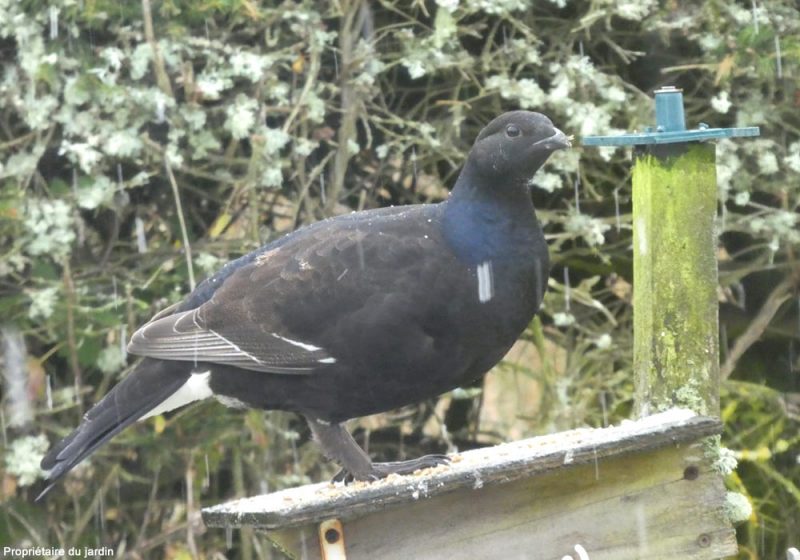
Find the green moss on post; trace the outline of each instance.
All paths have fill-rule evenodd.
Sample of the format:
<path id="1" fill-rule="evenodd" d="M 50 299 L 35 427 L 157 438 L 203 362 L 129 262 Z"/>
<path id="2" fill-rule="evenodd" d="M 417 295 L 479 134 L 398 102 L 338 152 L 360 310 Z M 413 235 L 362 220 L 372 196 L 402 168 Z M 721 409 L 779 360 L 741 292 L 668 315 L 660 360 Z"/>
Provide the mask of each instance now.
<path id="1" fill-rule="evenodd" d="M 638 152 L 633 172 L 634 331 L 634 366 L 637 411 L 642 416 L 674 406 L 690 408 L 701 414 L 719 415 L 719 375 L 716 237 L 714 229 L 717 195 L 714 144 L 690 143 L 665 146 L 649 146 Z"/>

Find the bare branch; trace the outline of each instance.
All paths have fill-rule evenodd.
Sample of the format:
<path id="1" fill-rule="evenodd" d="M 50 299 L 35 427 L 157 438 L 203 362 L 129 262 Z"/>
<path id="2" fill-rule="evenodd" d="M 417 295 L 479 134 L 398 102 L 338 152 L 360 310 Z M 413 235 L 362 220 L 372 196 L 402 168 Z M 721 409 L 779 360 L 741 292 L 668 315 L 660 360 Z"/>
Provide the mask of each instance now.
<path id="1" fill-rule="evenodd" d="M 747 328 L 736 340 L 720 370 L 720 378 L 724 380 L 728 378 L 734 370 L 739 359 L 750 346 L 759 340 L 781 306 L 791 295 L 792 278 L 787 278 L 776 286 L 765 301 L 758 313 L 750 323 Z"/>

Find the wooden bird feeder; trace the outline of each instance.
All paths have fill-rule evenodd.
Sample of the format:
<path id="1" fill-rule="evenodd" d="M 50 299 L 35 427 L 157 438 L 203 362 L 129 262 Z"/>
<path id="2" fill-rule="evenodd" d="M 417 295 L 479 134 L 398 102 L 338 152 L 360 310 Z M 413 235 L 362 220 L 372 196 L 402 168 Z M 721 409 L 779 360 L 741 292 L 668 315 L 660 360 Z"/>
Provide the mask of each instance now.
<path id="1" fill-rule="evenodd" d="M 457 454 L 450 465 L 370 483 L 357 483 L 346 486 L 320 483 L 229 502 L 201 511 L 206 525 L 228 530 L 247 527 L 265 532 L 270 541 L 290 558 L 314 560 L 441 559 L 633 560 L 720 559 L 737 553 L 735 532 L 726 513 L 726 491 L 717 465 L 715 443 L 707 439 L 722 432 L 719 415 L 716 235 L 714 229 L 717 201 L 714 145 L 701 142 L 715 138 L 758 135 L 758 128 L 685 130 L 682 93 L 673 87 L 655 91 L 657 126 L 640 134 L 584 138 L 584 145 L 635 145 L 633 181 L 634 275 L 634 367 L 638 420 L 603 429 L 579 429 Z"/>

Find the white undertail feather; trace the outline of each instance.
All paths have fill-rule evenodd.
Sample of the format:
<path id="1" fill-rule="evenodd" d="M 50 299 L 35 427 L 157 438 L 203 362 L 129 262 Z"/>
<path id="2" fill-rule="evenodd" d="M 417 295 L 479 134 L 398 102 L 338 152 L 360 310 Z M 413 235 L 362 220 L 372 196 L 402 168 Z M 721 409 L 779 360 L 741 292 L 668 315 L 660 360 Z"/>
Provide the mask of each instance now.
<path id="1" fill-rule="evenodd" d="M 210 376 L 210 371 L 193 373 L 185 383 L 173 394 L 149 412 L 139 419 L 142 420 L 167 412 L 188 404 L 211 397 L 213 394 L 209 384 Z"/>

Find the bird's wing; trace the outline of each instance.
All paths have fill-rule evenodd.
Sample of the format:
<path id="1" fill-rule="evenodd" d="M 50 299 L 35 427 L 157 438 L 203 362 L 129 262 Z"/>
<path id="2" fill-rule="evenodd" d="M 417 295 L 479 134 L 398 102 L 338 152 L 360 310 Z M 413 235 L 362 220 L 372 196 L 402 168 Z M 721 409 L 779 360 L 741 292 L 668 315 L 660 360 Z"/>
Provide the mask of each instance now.
<path id="1" fill-rule="evenodd" d="M 216 329 L 209 327 L 204 315 L 207 304 L 196 309 L 173 314 L 150 322 L 134 333 L 128 347 L 130 353 L 159 359 L 216 363 L 235 366 L 246 369 L 276 373 L 308 373 L 327 363 L 334 363 L 331 357 L 320 347 L 273 332 L 264 332 L 264 325 L 253 325 L 251 317 L 245 316 L 235 325 L 221 325 Z"/>
<path id="2" fill-rule="evenodd" d="M 210 299 L 197 308 L 157 317 L 135 332 L 128 347 L 130 353 L 159 359 L 219 363 L 251 370 L 285 374 L 310 373 L 336 363 L 336 356 L 325 347 L 326 336 L 342 318 L 375 306 L 397 283 L 399 270 L 421 266 L 421 254 L 427 250 L 421 241 L 431 241 L 419 231 L 411 238 L 396 232 L 397 220 L 392 219 L 383 232 L 380 220 L 362 223 L 352 220 L 324 227 L 317 227 L 263 252 L 226 277 Z"/>

